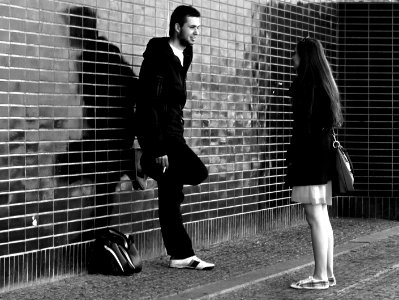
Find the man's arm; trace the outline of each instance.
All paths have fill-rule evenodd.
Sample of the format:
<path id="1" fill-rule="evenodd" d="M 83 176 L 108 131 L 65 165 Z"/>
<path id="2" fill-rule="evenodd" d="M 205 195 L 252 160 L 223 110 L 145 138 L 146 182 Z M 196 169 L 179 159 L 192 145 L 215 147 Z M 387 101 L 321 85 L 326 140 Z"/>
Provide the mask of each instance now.
<path id="1" fill-rule="evenodd" d="M 165 156 L 166 154 L 164 143 L 163 129 L 162 131 L 165 109 L 165 103 L 163 98 L 164 80 L 164 74 L 161 63 L 153 58 L 145 58 L 142 64 L 139 77 L 140 92 L 140 96 L 137 102 L 137 109 L 136 113 L 138 121 L 138 131 L 139 141 L 141 146 L 145 152 L 149 153 L 152 157 L 157 158 Z M 162 165 L 167 167 L 164 158 Z"/>

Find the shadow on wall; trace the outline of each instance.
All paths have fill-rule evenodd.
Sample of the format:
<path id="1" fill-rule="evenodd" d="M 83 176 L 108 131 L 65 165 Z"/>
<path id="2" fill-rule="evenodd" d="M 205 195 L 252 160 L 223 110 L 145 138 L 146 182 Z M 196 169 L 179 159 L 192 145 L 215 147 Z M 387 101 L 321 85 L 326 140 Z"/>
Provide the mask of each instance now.
<path id="1" fill-rule="evenodd" d="M 76 229 L 78 231 L 110 225 L 110 215 L 112 214 L 113 196 L 121 179 L 134 178 L 134 153 L 132 148 L 134 139 L 133 125 L 134 99 L 137 81 L 131 67 L 123 58 L 118 47 L 112 44 L 105 38 L 98 35 L 96 11 L 87 7 L 73 7 L 68 9 L 70 44 L 73 48 L 81 49 L 81 53 L 78 57 L 76 63 L 79 72 L 80 92 L 84 104 L 83 117 L 83 129 L 82 140 L 69 142 L 66 154 L 58 155 L 56 173 L 61 176 L 60 185 L 68 186 L 83 185 L 83 196 L 88 196 L 82 204 L 81 196 L 74 199 L 73 195 L 68 195 L 70 203 L 76 202 L 82 209 L 82 215 L 77 218 L 83 219 L 81 227 Z M 95 196 L 91 196 L 94 192 Z"/>

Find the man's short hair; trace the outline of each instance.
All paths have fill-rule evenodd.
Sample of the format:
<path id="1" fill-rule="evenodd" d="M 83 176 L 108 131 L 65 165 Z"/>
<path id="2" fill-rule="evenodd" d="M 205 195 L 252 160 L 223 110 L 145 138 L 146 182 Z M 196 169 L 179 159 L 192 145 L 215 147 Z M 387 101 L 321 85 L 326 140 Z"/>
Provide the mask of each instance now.
<path id="1" fill-rule="evenodd" d="M 175 31 L 175 24 L 177 23 L 182 27 L 186 21 L 187 16 L 188 17 L 200 17 L 200 12 L 192 6 L 182 5 L 176 8 L 173 12 L 170 19 L 169 30 L 169 36 L 171 37 L 174 35 Z"/>

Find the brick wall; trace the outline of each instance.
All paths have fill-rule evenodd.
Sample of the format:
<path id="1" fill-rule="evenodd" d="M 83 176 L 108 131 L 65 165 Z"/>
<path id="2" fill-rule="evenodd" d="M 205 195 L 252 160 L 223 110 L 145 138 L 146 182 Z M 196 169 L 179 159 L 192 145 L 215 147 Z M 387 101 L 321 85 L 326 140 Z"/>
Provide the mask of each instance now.
<path id="1" fill-rule="evenodd" d="M 182 208 L 186 225 L 196 247 L 205 247 L 221 241 L 289 225 L 303 219 L 303 213 L 299 206 L 289 202 L 289 191 L 284 185 L 284 157 L 290 134 L 291 118 L 290 99 L 285 95 L 293 76 L 291 56 L 298 39 L 309 34 L 322 40 L 333 67 L 337 69 L 336 29 L 337 21 L 336 4 L 311 1 L 294 1 L 222 0 L 218 1 L 194 0 L 181 1 L 121 0 L 98 1 L 94 0 L 0 0 L 0 281 L 0 290 L 76 273 L 85 271 L 87 247 L 94 237 L 95 230 L 107 226 L 112 226 L 126 233 L 135 233 L 138 248 L 144 257 L 152 257 L 164 253 L 157 216 L 157 191 L 154 182 L 150 180 L 145 191 L 132 191 L 128 181 L 121 182 L 121 177 L 131 171 L 131 155 L 118 147 L 128 144 L 124 111 L 129 111 L 121 95 L 135 91 L 125 89 L 122 83 L 129 80 L 129 70 L 116 52 L 121 51 L 124 61 L 132 65 L 133 73 L 138 74 L 145 45 L 152 36 L 166 36 L 170 13 L 179 3 L 192 4 L 202 12 L 201 38 L 194 48 L 194 60 L 188 78 L 189 99 L 185 112 L 187 142 L 208 166 L 210 175 L 207 181 L 196 187 L 185 187 L 186 199 Z M 96 10 L 96 17 L 81 9 L 84 20 L 71 16 L 73 8 L 85 6 Z M 95 30 L 105 39 L 93 49 L 87 37 Z"/>
<path id="2" fill-rule="evenodd" d="M 342 139 L 351 156 L 355 168 L 356 182 L 355 187 L 357 191 L 349 198 L 337 199 L 337 214 L 342 216 L 373 217 L 381 217 L 399 220 L 398 200 L 399 194 L 399 91 L 399 54 L 399 3 L 340 3 L 339 9 L 339 84 L 342 94 L 346 120 L 344 129 L 339 132 L 343 134 Z"/>

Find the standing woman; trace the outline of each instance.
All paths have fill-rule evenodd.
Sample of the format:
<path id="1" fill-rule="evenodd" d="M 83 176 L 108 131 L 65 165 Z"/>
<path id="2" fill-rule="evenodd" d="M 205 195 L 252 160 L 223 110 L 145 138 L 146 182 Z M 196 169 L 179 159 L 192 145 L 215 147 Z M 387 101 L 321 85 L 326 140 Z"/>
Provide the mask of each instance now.
<path id="1" fill-rule="evenodd" d="M 290 285 L 293 289 L 325 289 L 336 284 L 333 269 L 333 252 L 334 242 L 333 233 L 328 213 L 327 206 L 332 204 L 332 179 L 334 175 L 334 163 L 332 133 L 333 128 L 341 125 L 342 119 L 338 90 L 322 46 L 318 40 L 310 38 L 304 38 L 297 45 L 293 60 L 297 75 L 291 87 L 290 92 L 293 102 L 293 132 L 290 146 L 287 153 L 288 172 L 287 177 L 287 184 L 292 187 L 292 201 L 302 203 L 304 207 L 307 221 L 311 229 L 311 234 L 315 264 L 313 276 Z"/>

